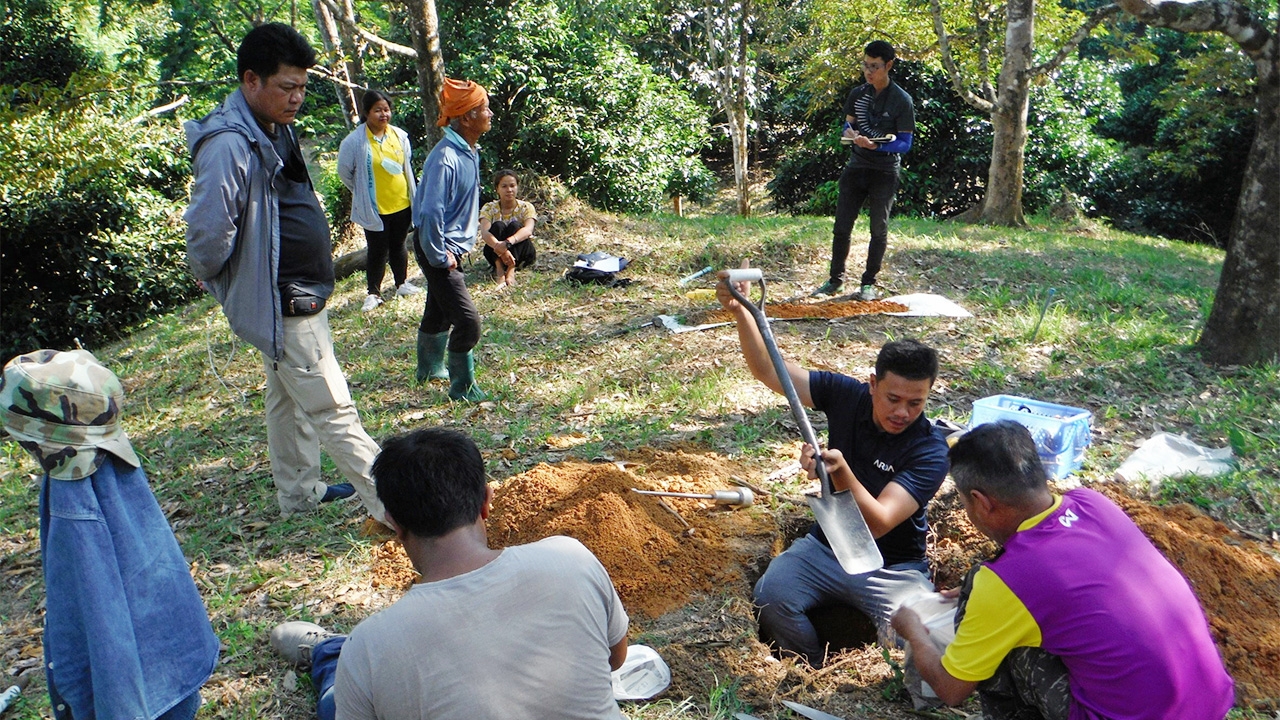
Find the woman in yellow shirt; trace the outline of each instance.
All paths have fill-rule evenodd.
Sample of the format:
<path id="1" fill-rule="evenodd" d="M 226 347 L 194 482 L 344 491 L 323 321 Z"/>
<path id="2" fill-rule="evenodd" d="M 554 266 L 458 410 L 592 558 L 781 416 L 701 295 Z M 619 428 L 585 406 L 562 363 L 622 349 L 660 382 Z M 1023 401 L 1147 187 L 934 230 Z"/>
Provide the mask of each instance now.
<path id="1" fill-rule="evenodd" d="M 499 199 L 486 204 L 481 208 L 479 223 L 481 238 L 484 242 L 483 253 L 498 284 L 510 286 L 515 284 L 515 269 L 532 265 L 536 258 L 536 250 L 532 236 L 536 221 L 536 210 L 532 204 L 517 198 L 519 188 L 516 173 L 508 168 L 494 173 L 493 180 Z"/>
<path id="2" fill-rule="evenodd" d="M 418 294 L 422 290 L 407 281 L 408 256 L 406 240 L 412 217 L 412 205 L 416 184 L 411 168 L 411 149 L 407 132 L 390 124 L 391 102 L 387 94 L 369 89 L 362 97 L 361 109 L 364 120 L 341 143 L 338 160 L 338 176 L 352 194 L 351 220 L 364 228 L 367 246 L 367 296 L 361 309 L 367 313 L 382 304 L 381 287 L 387 263 L 391 266 L 397 296 Z"/>

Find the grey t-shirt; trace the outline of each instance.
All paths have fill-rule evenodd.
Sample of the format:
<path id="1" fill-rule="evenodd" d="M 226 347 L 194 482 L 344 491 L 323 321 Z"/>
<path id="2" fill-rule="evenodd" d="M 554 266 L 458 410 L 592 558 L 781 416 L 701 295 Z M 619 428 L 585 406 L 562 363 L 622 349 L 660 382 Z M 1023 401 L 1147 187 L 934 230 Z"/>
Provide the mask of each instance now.
<path id="1" fill-rule="evenodd" d="M 914 133 L 915 127 L 913 98 L 890 79 L 888 86 L 877 94 L 873 85 L 865 83 L 851 90 L 844 103 L 844 114 L 855 118 L 854 126 L 861 134 L 873 137 L 881 137 L 891 134 Z M 888 171 L 894 171 L 900 166 L 900 154 L 890 153 L 867 149 L 854 145 L 852 161 L 853 166 L 866 167 Z"/>
<path id="2" fill-rule="evenodd" d="M 341 649 L 335 685 L 337 720 L 427 720 L 622 719 L 612 692 L 609 661 L 611 647 L 625 638 L 629 620 L 606 571 L 591 552 L 575 539 L 557 536 L 526 545 L 507 548 L 493 561 L 470 573 L 440 581 L 416 585 L 397 603 L 359 624 Z"/>

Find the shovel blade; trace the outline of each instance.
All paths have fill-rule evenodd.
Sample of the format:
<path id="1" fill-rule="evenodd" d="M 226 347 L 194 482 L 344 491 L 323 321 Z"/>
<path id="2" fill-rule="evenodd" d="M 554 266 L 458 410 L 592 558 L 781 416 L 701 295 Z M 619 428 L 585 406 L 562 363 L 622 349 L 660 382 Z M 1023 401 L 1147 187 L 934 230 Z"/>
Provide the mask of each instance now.
<path id="1" fill-rule="evenodd" d="M 869 529 L 852 495 L 846 491 L 841 493 L 825 494 L 821 497 L 809 496 L 808 502 L 817 522 L 822 529 L 841 567 L 849 574 L 860 574 L 877 570 L 883 567 L 883 558 Z"/>

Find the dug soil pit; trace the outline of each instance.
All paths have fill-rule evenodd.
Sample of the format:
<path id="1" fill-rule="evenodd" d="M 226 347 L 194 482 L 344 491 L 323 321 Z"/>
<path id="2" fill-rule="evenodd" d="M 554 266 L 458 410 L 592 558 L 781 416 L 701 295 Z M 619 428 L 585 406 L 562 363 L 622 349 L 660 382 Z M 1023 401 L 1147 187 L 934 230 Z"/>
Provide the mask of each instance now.
<path id="1" fill-rule="evenodd" d="M 910 717 L 908 700 L 890 691 L 892 672 L 874 645 L 853 644 L 831 656 L 827 667 L 818 671 L 790 660 L 777 661 L 757 639 L 749 589 L 771 557 L 808 526 L 807 510 L 760 493 L 755 507 L 733 511 L 698 500 L 653 497 L 634 494 L 632 488 L 700 493 L 733 487 L 730 475 L 754 481 L 760 476 L 713 452 L 691 448 L 664 450 L 647 448 L 623 454 L 618 462 L 569 461 L 540 465 L 500 483 L 488 527 L 492 546 L 528 543 L 557 533 L 574 537 L 591 549 L 606 567 L 633 619 L 633 632 L 643 631 L 671 666 L 674 681 L 665 698 L 708 697 L 732 677 L 739 697 L 765 718 L 782 711 L 776 701 L 787 697 L 844 716 Z M 1255 544 L 1189 506 L 1155 507 L 1127 495 L 1118 485 L 1097 486 L 1113 498 L 1171 561 L 1187 576 L 1205 609 L 1214 637 L 1235 682 L 1238 705 L 1271 711 L 1280 708 L 1280 562 Z M 971 564 L 990 556 L 996 548 L 969 524 L 949 481 L 930 505 L 929 554 L 939 588 L 956 587 Z M 393 539 L 373 550 L 374 584 L 407 588 L 416 578 L 400 546 Z"/>

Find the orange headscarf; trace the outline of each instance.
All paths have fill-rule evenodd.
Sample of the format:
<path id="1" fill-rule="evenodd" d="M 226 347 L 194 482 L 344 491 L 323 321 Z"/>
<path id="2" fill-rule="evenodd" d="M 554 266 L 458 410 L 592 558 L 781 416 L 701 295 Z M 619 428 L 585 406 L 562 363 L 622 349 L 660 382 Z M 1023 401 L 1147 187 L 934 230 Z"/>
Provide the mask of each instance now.
<path id="1" fill-rule="evenodd" d="M 458 117 L 473 109 L 482 105 L 488 96 L 485 88 L 472 81 L 463 81 L 450 78 L 445 78 L 440 98 L 440 108 L 437 125 L 443 127 L 447 125 L 450 118 Z"/>

